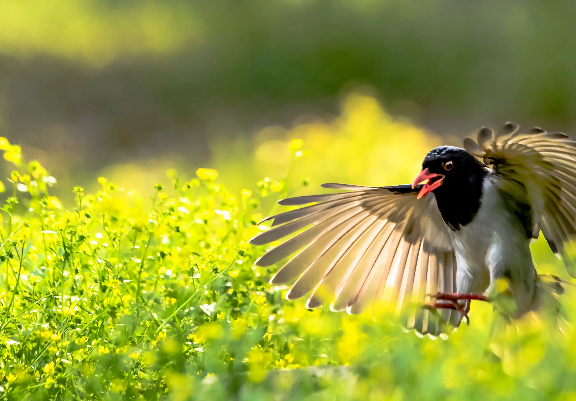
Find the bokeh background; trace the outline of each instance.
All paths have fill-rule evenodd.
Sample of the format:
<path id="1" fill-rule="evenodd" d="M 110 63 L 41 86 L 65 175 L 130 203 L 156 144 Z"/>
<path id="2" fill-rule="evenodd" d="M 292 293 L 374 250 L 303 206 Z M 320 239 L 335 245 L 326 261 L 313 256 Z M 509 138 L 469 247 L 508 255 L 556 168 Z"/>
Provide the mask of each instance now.
<path id="1" fill-rule="evenodd" d="M 573 27 L 576 2 L 537 1 L 485 1 L 479 2 L 394 0 L 162 1 L 54 1 L 0 2 L 0 135 L 23 147 L 28 157 L 38 159 L 59 179 L 60 188 L 97 186 L 96 177 L 103 175 L 124 186 L 145 191 L 171 167 L 190 175 L 199 167 L 217 168 L 223 181 L 234 190 L 249 186 L 266 175 L 278 180 L 286 175 L 290 162 L 289 141 L 295 138 L 304 139 L 304 157 L 296 165 L 295 179 L 309 176 L 312 189 L 324 181 L 344 181 L 375 185 L 410 180 L 429 147 L 442 143 L 456 144 L 483 125 L 499 125 L 508 120 L 573 133 L 576 129 L 576 38 Z"/>

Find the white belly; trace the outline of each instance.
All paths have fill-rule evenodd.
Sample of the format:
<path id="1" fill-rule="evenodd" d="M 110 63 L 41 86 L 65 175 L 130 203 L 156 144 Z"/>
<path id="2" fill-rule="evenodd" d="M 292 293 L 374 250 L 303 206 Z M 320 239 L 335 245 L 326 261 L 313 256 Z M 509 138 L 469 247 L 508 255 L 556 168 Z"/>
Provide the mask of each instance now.
<path id="1" fill-rule="evenodd" d="M 518 218 L 508 211 L 494 184 L 488 178 L 484 183 L 482 202 L 480 209 L 472 222 L 451 234 L 457 260 L 457 284 L 458 292 L 480 294 L 489 292 L 496 279 L 502 278 L 508 280 L 515 299 L 520 309 L 529 305 L 532 299 L 534 288 L 534 270 L 529 245 L 529 240 L 521 223 Z"/>

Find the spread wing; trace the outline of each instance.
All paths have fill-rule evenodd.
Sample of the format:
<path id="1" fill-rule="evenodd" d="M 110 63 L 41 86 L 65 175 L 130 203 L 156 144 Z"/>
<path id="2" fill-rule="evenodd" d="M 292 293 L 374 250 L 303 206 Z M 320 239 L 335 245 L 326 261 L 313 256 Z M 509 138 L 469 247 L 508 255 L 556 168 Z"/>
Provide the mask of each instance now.
<path id="1" fill-rule="evenodd" d="M 256 261 L 257 265 L 266 267 L 277 263 L 295 253 L 271 280 L 271 284 L 284 284 L 296 279 L 286 298 L 295 299 L 311 293 L 306 306 L 312 308 L 331 300 L 333 310 L 340 311 L 345 309 L 352 313 L 359 313 L 374 302 L 393 302 L 398 313 L 403 312 L 409 316 L 406 326 L 425 334 L 437 335 L 446 330 L 446 323 L 456 327 L 460 321 L 460 313 L 444 309 L 439 315 L 421 307 L 411 308 L 415 305 L 423 305 L 428 295 L 440 292 L 455 293 L 456 261 L 448 236 L 447 227 L 442 219 L 433 194 L 417 200 L 418 187 L 413 189 L 408 185 L 392 187 L 363 187 L 340 184 L 323 184 L 324 188 L 348 190 L 342 193 L 296 197 L 279 201 L 283 205 L 290 206 L 314 204 L 276 215 L 264 220 L 273 220 L 271 229 L 253 238 L 250 242 L 255 245 L 263 245 L 290 236 L 286 241 L 271 250 Z"/>
<path id="2" fill-rule="evenodd" d="M 485 163 L 492 165 L 494 174 L 501 179 L 501 190 L 518 204 L 529 206 L 531 235 L 537 239 L 540 229 L 554 253 L 564 256 L 568 273 L 576 277 L 573 242 L 576 235 L 576 143 L 563 133 L 557 132 L 549 133 L 537 127 L 525 132 L 519 132 L 516 124 L 507 122 L 499 136 L 488 128 L 481 129 L 478 135 L 478 144 L 468 137 L 464 142 L 465 149 L 472 155 L 484 158 Z"/>

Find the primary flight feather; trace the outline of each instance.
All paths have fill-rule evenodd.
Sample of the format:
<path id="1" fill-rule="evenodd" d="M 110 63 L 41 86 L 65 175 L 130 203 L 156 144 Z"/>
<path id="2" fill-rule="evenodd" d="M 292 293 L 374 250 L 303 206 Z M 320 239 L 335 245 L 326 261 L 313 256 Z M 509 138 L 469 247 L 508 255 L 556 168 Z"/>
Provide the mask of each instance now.
<path id="1" fill-rule="evenodd" d="M 437 335 L 459 324 L 462 316 L 468 312 L 471 299 L 485 299 L 498 279 L 507 280 L 509 297 L 516 301 L 510 317 L 518 317 L 538 307 L 542 293 L 541 281 L 533 265 L 529 244 L 541 231 L 554 253 L 564 255 L 569 274 L 576 275 L 567 251 L 576 234 L 576 143 L 563 133 L 549 133 L 539 128 L 519 133 L 517 124 L 507 123 L 498 135 L 488 128 L 481 128 L 476 142 L 468 137 L 464 142 L 465 149 L 447 146 L 435 148 L 424 159 L 421 172 L 412 185 L 369 187 L 340 184 L 323 184 L 324 188 L 348 191 L 342 193 L 296 197 L 283 200 L 279 203 L 287 206 L 310 205 L 270 217 L 273 227 L 250 240 L 255 246 L 291 237 L 255 261 L 258 266 L 270 266 L 296 253 L 272 278 L 271 284 L 283 284 L 296 280 L 286 298 L 295 299 L 311 293 L 306 306 L 314 308 L 330 300 L 333 309 L 359 313 L 375 302 L 390 302 L 400 311 L 412 310 L 405 325 L 423 334 Z M 435 301 L 430 296 L 453 303 L 434 303 L 432 307 L 408 309 L 412 305 Z"/>

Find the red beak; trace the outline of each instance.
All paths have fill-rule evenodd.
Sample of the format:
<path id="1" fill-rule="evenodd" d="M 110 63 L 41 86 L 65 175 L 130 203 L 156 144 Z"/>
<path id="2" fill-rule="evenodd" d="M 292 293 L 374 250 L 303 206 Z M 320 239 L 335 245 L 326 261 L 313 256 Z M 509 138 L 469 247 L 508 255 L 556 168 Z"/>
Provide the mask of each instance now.
<path id="1" fill-rule="evenodd" d="M 419 193 L 417 199 L 419 199 L 423 197 L 437 188 L 442 185 L 442 182 L 445 176 L 441 174 L 430 173 L 427 167 L 417 176 L 412 185 L 413 190 L 418 184 L 424 181 L 427 181 L 422 188 Z M 431 183 L 428 180 L 435 177 L 441 177 L 441 178 Z"/>

